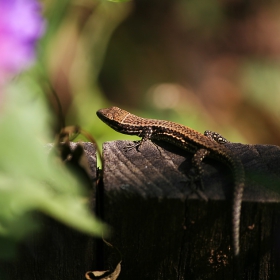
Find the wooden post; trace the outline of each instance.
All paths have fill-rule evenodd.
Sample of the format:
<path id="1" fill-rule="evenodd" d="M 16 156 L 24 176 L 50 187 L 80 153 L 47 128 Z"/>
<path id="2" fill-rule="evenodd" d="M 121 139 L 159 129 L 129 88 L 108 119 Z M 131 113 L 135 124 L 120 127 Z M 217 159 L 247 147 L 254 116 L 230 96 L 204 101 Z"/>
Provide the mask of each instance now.
<path id="1" fill-rule="evenodd" d="M 18 262 L 10 265 L 6 270 L 11 279 L 31 280 L 40 279 L 64 280 L 73 279 L 82 280 L 87 270 L 113 270 L 121 259 L 121 272 L 118 279 L 140 280 L 147 279 L 159 280 L 174 279 L 233 279 L 233 268 L 231 233 L 233 180 L 229 168 L 214 160 L 206 159 L 203 164 L 205 170 L 203 180 L 205 188 L 204 192 L 196 192 L 190 187 L 188 174 L 191 168 L 192 155 L 171 145 L 146 141 L 137 152 L 136 148 L 128 151 L 124 149 L 132 142 L 124 141 L 106 142 L 103 147 L 104 165 L 104 176 L 97 187 L 98 195 L 95 201 L 95 190 L 92 194 L 93 204 L 98 206 L 98 212 L 112 228 L 111 238 L 107 239 L 114 247 L 107 246 L 102 240 L 97 241 L 48 219 L 43 222 L 43 232 L 38 240 L 36 233 L 23 247 Z M 245 167 L 246 181 L 242 207 L 241 228 L 241 262 L 243 279 L 280 279 L 280 150 L 278 146 L 260 145 L 227 144 L 228 148 L 240 157 Z M 84 143 L 84 149 L 90 164 L 92 180 L 96 180 L 96 165 L 95 150 L 91 143 Z"/>
<path id="2" fill-rule="evenodd" d="M 203 180 L 205 188 L 204 195 L 208 198 L 207 202 L 188 186 L 188 173 L 191 168 L 191 155 L 171 145 L 160 143 L 156 145 L 149 141 L 145 142 L 138 151 L 134 148 L 127 152 L 124 148 L 132 143 L 127 141 L 106 142 L 103 147 L 104 165 L 103 218 L 113 229 L 113 235 L 108 241 L 119 250 L 122 256 L 122 269 L 120 279 L 163 279 L 233 279 L 233 267 L 231 233 L 233 181 L 230 170 L 222 164 L 207 158 L 204 163 L 205 170 Z M 278 146 L 260 145 L 227 144 L 228 148 L 238 155 L 244 164 L 246 175 L 246 185 L 242 207 L 241 230 L 241 265 L 244 279 L 280 279 L 279 265 L 280 264 L 280 150 Z M 120 259 L 119 254 L 104 246 L 104 269 L 113 268 Z"/>

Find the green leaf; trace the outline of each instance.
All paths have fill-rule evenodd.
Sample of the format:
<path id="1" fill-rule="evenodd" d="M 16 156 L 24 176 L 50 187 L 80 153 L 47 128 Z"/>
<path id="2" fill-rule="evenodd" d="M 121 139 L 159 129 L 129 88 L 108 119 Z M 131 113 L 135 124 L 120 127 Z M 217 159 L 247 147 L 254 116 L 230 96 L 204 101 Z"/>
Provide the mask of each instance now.
<path id="1" fill-rule="evenodd" d="M 26 78 L 9 88 L 2 101 L 0 115 L 0 185 L 0 235 L 18 239 L 23 237 L 37 226 L 31 216 L 32 211 L 40 211 L 74 228 L 90 234 L 101 235 L 106 228 L 102 223 L 95 218 L 91 212 L 87 203 L 86 191 L 79 181 L 48 151 L 46 144 L 52 142 L 50 131 L 51 120 L 43 94 L 32 81 Z"/>

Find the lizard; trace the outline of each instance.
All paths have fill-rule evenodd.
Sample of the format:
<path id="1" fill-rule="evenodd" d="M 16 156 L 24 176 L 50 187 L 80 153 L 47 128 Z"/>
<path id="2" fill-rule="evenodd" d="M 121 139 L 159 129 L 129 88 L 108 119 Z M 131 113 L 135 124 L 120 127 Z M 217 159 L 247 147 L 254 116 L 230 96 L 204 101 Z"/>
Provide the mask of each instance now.
<path id="1" fill-rule="evenodd" d="M 97 115 L 102 121 L 118 132 L 131 135 L 136 135 L 142 138 L 134 147 L 140 146 L 145 140 L 156 140 L 165 141 L 177 146 L 193 154 L 192 162 L 201 181 L 203 173 L 202 162 L 205 157 L 211 157 L 227 165 L 232 171 L 234 179 L 234 186 L 232 212 L 232 228 L 233 252 L 236 259 L 239 257 L 240 249 L 239 241 L 240 237 L 240 224 L 242 197 L 245 184 L 245 177 L 243 164 L 238 157 L 222 144 L 229 142 L 219 134 L 211 131 L 207 131 L 203 134 L 186 126 L 169 121 L 163 120 L 151 119 L 139 117 L 117 107 L 112 107 L 98 110 Z"/>

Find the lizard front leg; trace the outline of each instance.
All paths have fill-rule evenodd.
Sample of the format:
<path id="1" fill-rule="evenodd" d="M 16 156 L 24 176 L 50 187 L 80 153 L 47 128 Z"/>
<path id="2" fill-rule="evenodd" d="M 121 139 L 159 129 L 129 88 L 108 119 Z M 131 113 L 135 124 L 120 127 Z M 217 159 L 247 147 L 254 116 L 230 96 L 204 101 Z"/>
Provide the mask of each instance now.
<path id="1" fill-rule="evenodd" d="M 135 148 L 139 151 L 140 148 L 143 143 L 148 140 L 151 140 L 152 135 L 153 131 L 154 130 L 150 127 L 146 127 L 141 130 L 141 132 L 137 135 L 142 138 L 140 139 L 142 140 L 135 141 L 134 144 L 130 145 L 128 145 L 125 149 L 126 152 L 131 150 Z"/>

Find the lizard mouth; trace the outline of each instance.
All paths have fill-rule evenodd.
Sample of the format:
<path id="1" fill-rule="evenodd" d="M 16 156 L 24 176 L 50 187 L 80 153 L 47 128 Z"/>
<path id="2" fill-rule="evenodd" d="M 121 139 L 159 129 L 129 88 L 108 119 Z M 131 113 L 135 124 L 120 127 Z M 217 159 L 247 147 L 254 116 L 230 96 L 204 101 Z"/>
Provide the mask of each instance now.
<path id="1" fill-rule="evenodd" d="M 101 109 L 96 112 L 97 115 L 103 122 L 112 127 L 112 123 L 114 123 L 114 119 L 112 113 L 110 113 L 108 109 Z"/>
<path id="2" fill-rule="evenodd" d="M 98 117 L 102 120 L 106 120 L 107 118 L 106 117 L 107 113 L 107 109 L 99 109 L 96 113 Z"/>
<path id="3" fill-rule="evenodd" d="M 116 121 L 112 120 L 112 118 L 110 118 L 111 113 L 110 115 L 107 111 L 109 110 L 107 109 L 101 109 L 96 112 L 97 115 L 102 121 L 115 130 L 118 130 L 119 128 L 119 127 Z"/>

